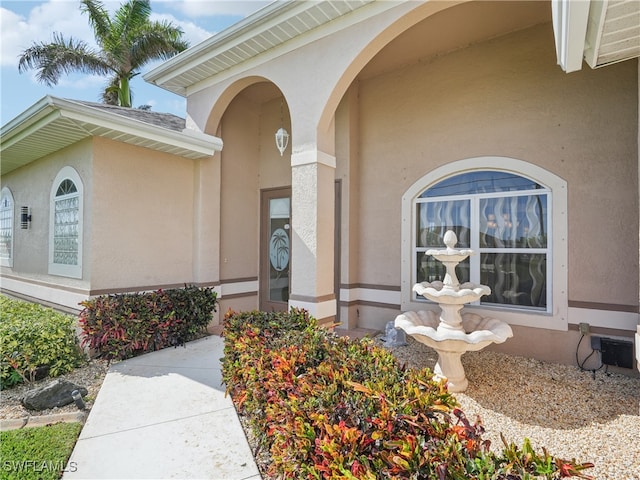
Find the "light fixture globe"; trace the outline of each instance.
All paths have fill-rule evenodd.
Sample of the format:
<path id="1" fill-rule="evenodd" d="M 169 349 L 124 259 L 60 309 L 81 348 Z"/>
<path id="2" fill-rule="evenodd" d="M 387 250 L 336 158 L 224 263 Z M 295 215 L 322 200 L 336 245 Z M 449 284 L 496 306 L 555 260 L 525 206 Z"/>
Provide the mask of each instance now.
<path id="1" fill-rule="evenodd" d="M 287 147 L 289 139 L 289 133 L 282 127 L 276 132 L 275 137 L 276 145 L 279 151 L 281 156 L 283 156 L 284 151 Z"/>

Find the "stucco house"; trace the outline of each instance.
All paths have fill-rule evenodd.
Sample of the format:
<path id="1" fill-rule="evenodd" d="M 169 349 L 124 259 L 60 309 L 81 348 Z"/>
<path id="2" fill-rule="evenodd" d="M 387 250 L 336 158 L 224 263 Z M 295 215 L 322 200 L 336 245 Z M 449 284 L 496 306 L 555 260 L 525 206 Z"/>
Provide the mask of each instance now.
<path id="1" fill-rule="evenodd" d="M 546 360 L 575 363 L 580 323 L 589 323 L 591 333 L 632 342 L 639 324 L 639 104 L 640 8 L 638 2 L 559 1 L 430 1 L 323 0 L 275 2 L 228 29 L 170 59 L 145 75 L 145 80 L 187 98 L 185 126 L 175 118 L 47 97 L 2 128 L 2 290 L 72 308 L 89 295 L 192 284 L 213 286 L 218 292 L 222 310 L 307 308 L 321 322 L 341 322 L 345 328 L 381 328 L 403 311 L 435 308 L 411 292 L 415 282 L 436 279 L 443 272 L 423 253 L 441 245 L 445 229 L 456 230 L 461 246 L 478 252 L 461 267 L 459 277 L 489 285 L 493 294 L 468 308 L 510 323 L 515 336 L 495 349 Z M 282 128 L 291 136 L 280 152 L 273 136 Z M 591 351 L 585 341 L 579 354 Z"/>

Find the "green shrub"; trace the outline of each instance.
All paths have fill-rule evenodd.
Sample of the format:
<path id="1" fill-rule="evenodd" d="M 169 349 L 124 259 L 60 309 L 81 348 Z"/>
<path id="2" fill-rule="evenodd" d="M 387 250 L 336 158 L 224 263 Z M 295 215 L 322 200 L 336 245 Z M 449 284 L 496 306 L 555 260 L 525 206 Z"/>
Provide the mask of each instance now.
<path id="1" fill-rule="evenodd" d="M 160 290 L 153 292 L 102 296 L 80 303 L 84 308 L 80 315 L 80 324 L 82 331 L 82 345 L 93 349 L 107 359 L 124 359 L 143 353 L 171 346 L 179 345 L 196 337 L 198 333 L 204 331 L 212 318 L 212 314 L 216 311 L 217 295 L 211 288 L 201 288 L 193 286 L 186 286 L 182 289 Z"/>
<path id="2" fill-rule="evenodd" d="M 578 475 L 592 464 L 576 465 L 533 450 L 526 439 L 521 449 L 507 442 L 501 455 L 490 453 L 489 442 L 482 439 L 483 429 L 479 423 L 471 424 L 443 383 L 435 380 L 429 370 L 406 369 L 398 365 L 392 354 L 368 340 L 352 340 L 338 337 L 317 325 L 304 311 L 293 310 L 289 313 L 263 312 L 227 313 L 224 323 L 225 346 L 223 364 L 223 379 L 238 411 L 246 416 L 262 447 L 268 449 L 272 459 L 269 474 L 284 478 L 326 479 L 335 478 L 372 480 L 382 478 L 452 480 L 509 480 L 541 478 L 551 479 Z"/>
<path id="3" fill-rule="evenodd" d="M 56 376 L 69 372 L 83 361 L 83 356 L 78 346 L 75 330 L 76 321 L 75 317 L 59 313 L 51 309 L 35 304 L 0 296 L 0 387 L 5 388 L 26 380 L 33 381 L 37 375 L 46 374 Z"/>

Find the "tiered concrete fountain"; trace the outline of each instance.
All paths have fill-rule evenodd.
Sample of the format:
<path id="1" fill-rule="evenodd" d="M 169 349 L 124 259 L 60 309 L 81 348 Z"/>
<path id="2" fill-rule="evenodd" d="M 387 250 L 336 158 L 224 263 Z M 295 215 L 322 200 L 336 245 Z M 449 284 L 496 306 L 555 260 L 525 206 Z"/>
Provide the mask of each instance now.
<path id="1" fill-rule="evenodd" d="M 433 372 L 438 376 L 446 378 L 450 392 L 463 392 L 468 385 L 461 359 L 462 354 L 468 351 L 477 351 L 493 343 L 502 343 L 514 335 L 508 324 L 493 318 L 484 317 L 471 313 L 460 313 L 464 305 L 478 300 L 481 296 L 491 294 L 489 286 L 476 284 L 469 282 L 460 284 L 454 268 L 474 252 L 470 250 L 456 250 L 457 238 L 453 231 L 446 231 L 444 241 L 447 248 L 443 250 L 429 250 L 425 253 L 432 256 L 446 266 L 446 274 L 443 282 L 425 282 L 414 285 L 413 290 L 428 299 L 438 303 L 441 309 L 440 315 L 432 311 L 407 312 L 398 316 L 395 320 L 395 327 L 402 329 L 418 341 L 436 350 L 439 357 Z"/>

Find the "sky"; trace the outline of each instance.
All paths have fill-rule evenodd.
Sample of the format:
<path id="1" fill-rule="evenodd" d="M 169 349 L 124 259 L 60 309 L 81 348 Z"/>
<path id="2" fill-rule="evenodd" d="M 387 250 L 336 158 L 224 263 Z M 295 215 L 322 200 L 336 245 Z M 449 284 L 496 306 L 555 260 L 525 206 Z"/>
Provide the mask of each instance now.
<path id="1" fill-rule="evenodd" d="M 105 77 L 77 74 L 63 76 L 56 86 L 50 87 L 37 82 L 34 69 L 19 74 L 17 65 L 20 54 L 35 42 L 51 42 L 53 32 L 61 32 L 66 38 L 73 37 L 95 47 L 94 38 L 86 16 L 81 13 L 78 0 L 56 0 L 40 1 L 18 0 L 0 0 L 0 125 L 4 125 L 27 109 L 46 95 L 97 102 L 101 102 L 101 93 L 107 81 Z M 227 28 L 270 3 L 273 0 L 151 0 L 152 15 L 150 20 L 169 20 L 183 30 L 184 36 L 192 46 Z M 186 103 L 184 98 L 145 82 L 141 76 L 162 62 L 155 62 L 145 66 L 140 73 L 132 82 L 133 106 L 150 105 L 153 111 L 171 113 L 185 117 Z M 105 6 L 112 14 L 124 0 L 102 0 Z"/>

